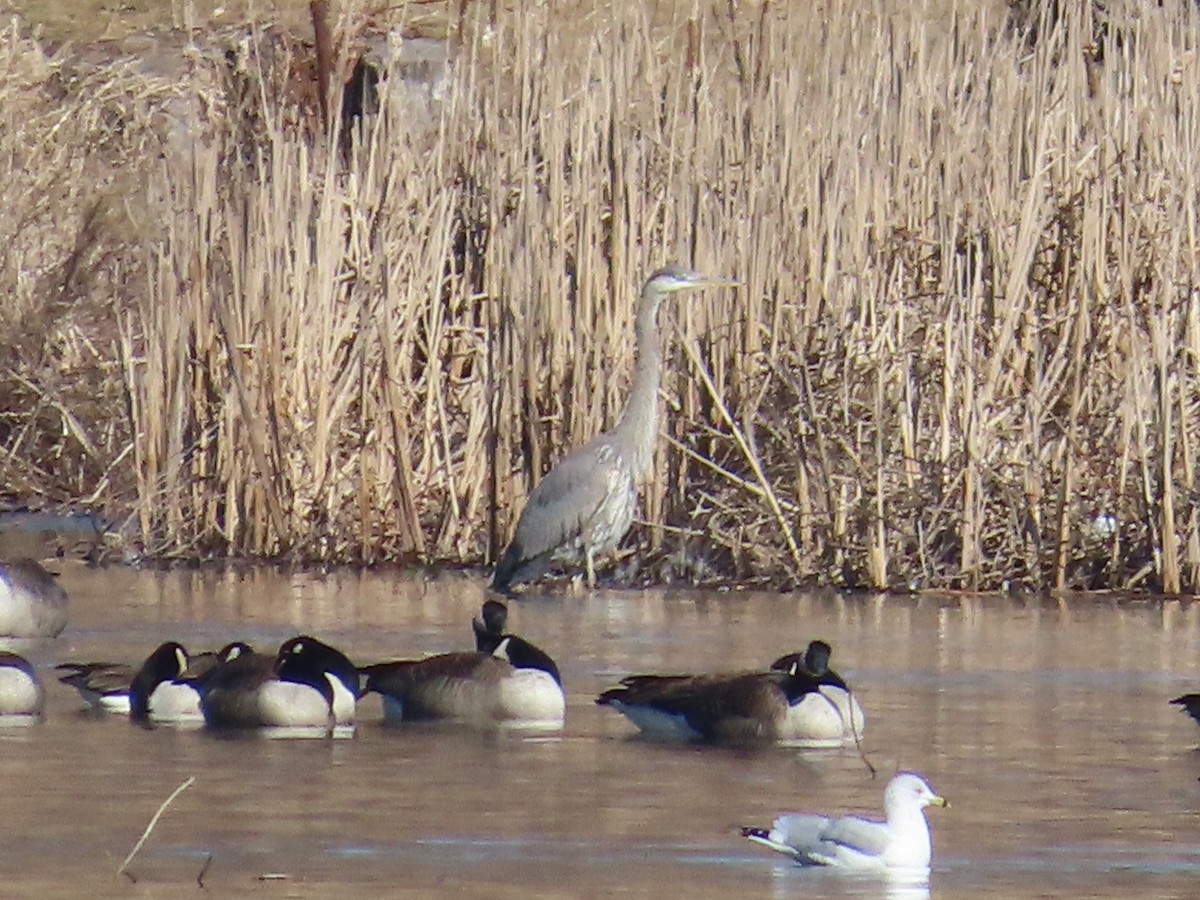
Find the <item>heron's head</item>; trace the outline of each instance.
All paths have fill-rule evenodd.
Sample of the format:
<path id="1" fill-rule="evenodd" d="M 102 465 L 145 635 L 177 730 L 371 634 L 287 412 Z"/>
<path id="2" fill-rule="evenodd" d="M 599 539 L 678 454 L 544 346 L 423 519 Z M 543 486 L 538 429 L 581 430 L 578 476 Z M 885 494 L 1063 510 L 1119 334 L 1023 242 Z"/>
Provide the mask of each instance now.
<path id="1" fill-rule="evenodd" d="M 672 264 L 659 269 L 651 275 L 646 284 L 646 290 L 661 294 L 665 294 L 713 286 L 734 286 L 738 282 L 721 276 L 708 276 L 683 266 Z"/>

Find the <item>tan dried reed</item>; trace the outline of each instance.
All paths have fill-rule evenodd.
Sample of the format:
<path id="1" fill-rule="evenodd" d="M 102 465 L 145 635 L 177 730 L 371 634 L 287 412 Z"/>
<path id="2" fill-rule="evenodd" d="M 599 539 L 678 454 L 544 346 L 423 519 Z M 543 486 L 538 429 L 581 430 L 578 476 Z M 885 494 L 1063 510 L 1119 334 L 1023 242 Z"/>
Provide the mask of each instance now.
<path id="1" fill-rule="evenodd" d="M 111 291 L 121 327 L 106 355 L 127 398 L 127 424 L 98 441 L 96 422 L 34 373 L 4 380 L 12 397 L 41 394 L 78 461 L 76 471 L 111 470 L 113 488 L 98 499 L 119 506 L 136 486 L 136 534 L 159 554 L 231 554 L 315 560 L 487 562 L 504 545 L 528 489 L 564 451 L 617 419 L 631 368 L 631 316 L 642 277 L 672 258 L 741 279 L 737 295 L 715 293 L 663 311 L 673 341 L 664 388 L 671 410 L 644 496 L 641 565 L 621 577 L 918 587 L 1084 587 L 1153 585 L 1165 591 L 1200 590 L 1200 540 L 1194 462 L 1200 416 L 1199 216 L 1200 62 L 1192 4 L 1050 4 L 1023 19 L 1003 3 L 827 1 L 818 10 L 789 4 L 700 3 L 684 9 L 542 4 L 518 12 L 457 5 L 457 59 L 425 128 L 406 104 L 386 105 L 346 153 L 288 104 L 287 61 L 256 44 L 229 72 L 210 59 L 207 136 L 169 154 L 149 180 L 157 225 L 137 253 L 116 252 L 121 274 L 146 273 L 137 291 Z M 18 413 L 2 437 L 4 473 L 13 493 L 65 490 L 29 442 L 47 426 Z M 28 247 L 0 275 L 30 309 L 50 294 L 19 274 L 44 269 Z M 67 272 L 82 226 L 37 251 Z M 138 77 L 113 69 L 97 110 L 138 89 Z M 10 204 L 9 224 L 52 214 L 29 190 Z M 31 44 L 6 36 L 10 71 Z M 64 158 L 59 144 L 43 147 L 25 165 Z M 339 34 L 359 34 L 363 20 L 342 20 Z M 92 495 L 95 478 L 77 475 L 73 484 Z"/>

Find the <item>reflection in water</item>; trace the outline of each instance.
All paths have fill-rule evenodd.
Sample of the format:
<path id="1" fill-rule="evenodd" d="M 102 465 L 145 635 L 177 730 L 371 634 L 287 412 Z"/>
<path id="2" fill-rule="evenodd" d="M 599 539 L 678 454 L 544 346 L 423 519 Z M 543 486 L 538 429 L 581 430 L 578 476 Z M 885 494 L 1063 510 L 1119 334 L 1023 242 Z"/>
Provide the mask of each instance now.
<path id="1" fill-rule="evenodd" d="M 204 732 L 172 728 L 140 729 L 119 718 L 82 715 L 78 695 L 53 681 L 47 685 L 47 721 L 33 728 L 0 729 L 0 784 L 5 785 L 0 877 L 11 895 L 56 895 L 129 896 L 130 884 L 112 874 L 165 797 L 191 774 L 197 782 L 169 808 L 131 867 L 143 885 L 189 889 L 211 853 L 204 881 L 216 897 L 259 891 L 270 896 L 598 896 L 925 897 L 1189 896 L 1200 872 L 1199 763 L 1195 726 L 1166 700 L 1200 686 L 1200 606 L 1191 602 L 1079 598 L 936 596 L 897 598 L 780 594 L 602 591 L 564 596 L 529 595 L 511 605 L 512 627 L 558 660 L 567 694 L 566 727 L 550 740 L 508 730 L 478 731 L 440 725 L 385 729 L 377 698 L 361 703 L 357 733 L 349 740 L 224 740 Z M 929 884 L 867 880 L 766 859 L 737 830 L 788 809 L 877 809 L 882 783 L 869 777 L 852 748 L 822 752 L 668 745 L 632 739 L 633 725 L 594 706 L 594 696 L 629 671 L 702 671 L 761 667 L 817 638 L 828 641 L 872 724 L 863 746 L 885 779 L 897 766 L 920 770 L 955 806 L 932 817 L 934 855 Z M 72 595 L 71 622 L 63 636 L 25 651 L 42 669 L 67 658 L 138 661 L 164 639 L 217 647 L 237 637 L 267 648 L 298 632 L 309 632 L 345 650 L 357 662 L 472 648 L 471 620 L 484 600 L 483 576 L 455 575 L 434 579 L 342 572 L 326 576 L 259 569 L 226 573 L 67 569 L 62 580 Z M 259 882 L 265 872 L 285 875 L 281 882 Z"/>

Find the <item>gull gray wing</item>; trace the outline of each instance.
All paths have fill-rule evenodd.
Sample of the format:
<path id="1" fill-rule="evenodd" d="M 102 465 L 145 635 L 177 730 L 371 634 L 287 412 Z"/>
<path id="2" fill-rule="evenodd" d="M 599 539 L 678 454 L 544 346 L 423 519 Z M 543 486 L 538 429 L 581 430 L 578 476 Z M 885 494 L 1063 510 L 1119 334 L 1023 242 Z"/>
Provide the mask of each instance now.
<path id="1" fill-rule="evenodd" d="M 825 829 L 832 823 L 828 817 L 812 814 L 786 814 L 776 818 L 769 833 L 769 838 L 774 844 L 791 848 L 798 856 L 807 859 L 810 852 L 821 844 Z"/>
<path id="2" fill-rule="evenodd" d="M 832 818 L 810 814 L 786 814 L 777 818 L 765 840 L 758 841 L 781 852 L 792 850 L 798 861 L 826 865 L 838 865 L 846 853 L 872 857 L 881 857 L 887 848 L 890 837 L 887 826 L 881 822 L 870 821 L 855 817 Z"/>
<path id="3" fill-rule="evenodd" d="M 818 847 L 814 848 L 816 856 L 834 856 L 838 848 L 845 848 L 867 856 L 882 857 L 888 847 L 891 837 L 891 833 L 886 823 L 852 816 L 846 816 L 829 822 L 821 832 Z"/>

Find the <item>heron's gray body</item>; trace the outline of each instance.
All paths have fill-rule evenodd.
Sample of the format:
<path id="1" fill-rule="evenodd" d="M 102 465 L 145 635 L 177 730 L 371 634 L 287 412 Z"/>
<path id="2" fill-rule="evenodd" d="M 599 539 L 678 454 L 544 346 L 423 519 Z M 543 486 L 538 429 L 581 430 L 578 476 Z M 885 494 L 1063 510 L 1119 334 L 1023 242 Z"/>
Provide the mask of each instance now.
<path id="1" fill-rule="evenodd" d="M 505 591 L 513 582 L 534 580 L 556 563 L 584 564 L 589 585 L 594 585 L 596 557 L 613 552 L 632 524 L 637 506 L 638 483 L 650 466 L 658 430 L 658 393 L 662 358 L 657 321 L 658 308 L 668 294 L 718 284 L 732 284 L 728 279 L 707 277 L 681 266 L 669 266 L 654 273 L 643 288 L 635 322 L 636 356 L 633 383 L 628 403 L 616 426 L 569 453 L 534 488 L 520 517 L 513 539 L 496 567 L 492 587 Z"/>
<path id="2" fill-rule="evenodd" d="M 595 558 L 613 552 L 632 524 L 637 504 L 636 473 L 613 446 L 611 434 L 606 433 L 568 454 L 539 484 L 531 495 L 520 520 L 517 531 L 498 567 L 495 586 L 504 590 L 510 583 L 536 579 L 555 564 L 582 565 L 592 572 Z"/>

